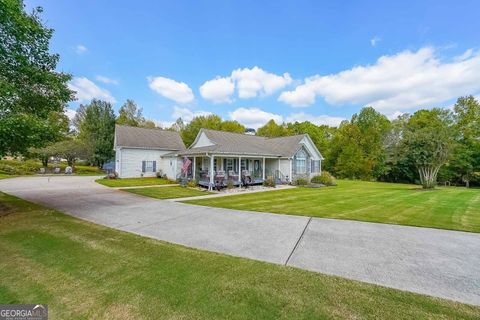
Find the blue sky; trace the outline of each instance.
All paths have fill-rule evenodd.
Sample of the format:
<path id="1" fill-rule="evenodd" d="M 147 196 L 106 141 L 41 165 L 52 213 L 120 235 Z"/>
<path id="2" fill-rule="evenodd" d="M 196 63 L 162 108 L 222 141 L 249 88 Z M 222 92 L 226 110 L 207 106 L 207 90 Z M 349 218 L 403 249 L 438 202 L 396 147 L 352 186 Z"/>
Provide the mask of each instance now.
<path id="1" fill-rule="evenodd" d="M 59 69 L 74 75 L 71 87 L 78 91 L 77 101 L 68 106 L 73 110 L 93 97 L 112 101 L 116 111 L 127 98 L 133 99 L 143 110 L 145 116 L 167 125 L 180 115 L 187 121 L 197 114 L 216 113 L 227 119 L 235 119 L 249 126 L 257 127 L 272 118 L 278 121 L 306 120 L 334 125 L 358 111 L 362 106 L 371 105 L 390 117 L 423 107 L 450 106 L 459 95 L 480 94 L 480 36 L 479 1 L 334 1 L 46 1 L 26 1 L 27 10 L 39 5 L 43 7 L 45 23 L 56 30 L 52 42 L 52 51 L 61 54 Z"/>

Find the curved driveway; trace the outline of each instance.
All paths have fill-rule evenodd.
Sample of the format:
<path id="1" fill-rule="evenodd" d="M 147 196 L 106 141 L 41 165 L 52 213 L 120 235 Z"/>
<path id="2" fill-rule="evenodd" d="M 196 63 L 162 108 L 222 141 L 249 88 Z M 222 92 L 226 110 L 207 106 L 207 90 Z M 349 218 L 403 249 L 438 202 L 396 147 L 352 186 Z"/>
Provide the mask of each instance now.
<path id="1" fill-rule="evenodd" d="M 95 177 L 57 176 L 25 177 L 0 180 L 0 191 L 65 212 L 76 217 L 114 228 L 153 238 L 197 248 L 301 268 L 444 298 L 480 305 L 480 234 L 352 221 L 315 218 L 243 211 L 197 206 L 148 198 L 109 188 L 95 183 Z"/>

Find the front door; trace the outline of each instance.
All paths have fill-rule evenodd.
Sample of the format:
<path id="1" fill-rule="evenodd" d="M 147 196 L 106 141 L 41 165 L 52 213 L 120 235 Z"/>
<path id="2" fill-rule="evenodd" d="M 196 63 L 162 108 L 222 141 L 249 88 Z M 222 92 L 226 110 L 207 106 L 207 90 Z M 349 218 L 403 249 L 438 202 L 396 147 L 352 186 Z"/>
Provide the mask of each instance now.
<path id="1" fill-rule="evenodd" d="M 261 177 L 261 169 L 262 171 L 261 167 L 260 160 L 254 160 L 253 167 L 253 171 L 254 177 Z"/>

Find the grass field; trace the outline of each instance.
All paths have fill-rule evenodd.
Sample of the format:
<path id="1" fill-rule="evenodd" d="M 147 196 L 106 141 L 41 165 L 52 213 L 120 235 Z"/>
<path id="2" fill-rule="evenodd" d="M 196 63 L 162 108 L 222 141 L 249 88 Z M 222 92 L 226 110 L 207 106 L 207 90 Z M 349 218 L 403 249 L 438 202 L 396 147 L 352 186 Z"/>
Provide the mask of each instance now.
<path id="1" fill-rule="evenodd" d="M 146 177 L 144 178 L 128 178 L 109 180 L 111 179 L 97 179 L 96 182 L 109 187 L 121 187 L 142 186 L 158 185 L 169 184 L 175 184 L 175 182 L 167 179 L 152 177 Z"/>
<path id="2" fill-rule="evenodd" d="M 86 222 L 40 206 L 0 193 L 0 296 L 1 303 L 47 303 L 51 319 L 161 319 L 263 319 L 374 318 L 391 319 L 433 318 L 479 319 L 480 308 L 444 300 L 282 266 L 191 249 L 122 232 Z"/>
<path id="3" fill-rule="evenodd" d="M 480 232 L 480 189 L 450 188 L 438 188 L 432 191 L 423 191 L 414 185 L 353 181 L 338 181 L 338 186 L 322 188 L 300 188 L 198 200 L 186 201 L 190 203 L 209 206 L 296 215 L 342 219 L 438 228 L 476 232 Z"/>
<path id="4" fill-rule="evenodd" d="M 173 186 L 171 187 L 153 187 L 143 188 L 125 189 L 125 191 L 141 195 L 159 199 L 170 199 L 177 198 L 198 196 L 211 194 L 211 192 L 204 191 L 185 187 L 177 186 Z"/>

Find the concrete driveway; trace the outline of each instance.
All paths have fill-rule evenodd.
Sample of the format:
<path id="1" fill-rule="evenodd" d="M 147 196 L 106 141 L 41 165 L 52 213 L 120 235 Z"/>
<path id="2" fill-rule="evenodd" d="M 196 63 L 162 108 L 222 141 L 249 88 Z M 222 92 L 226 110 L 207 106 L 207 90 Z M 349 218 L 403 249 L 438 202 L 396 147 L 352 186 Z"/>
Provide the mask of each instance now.
<path id="1" fill-rule="evenodd" d="M 204 207 L 147 198 L 102 186 L 94 182 L 95 177 L 55 176 L 51 177 L 25 177 L 0 180 L 0 190 L 13 195 L 63 211 L 76 217 L 107 226 L 149 237 L 196 248 L 301 268 L 444 298 L 480 305 L 480 234 L 340 220 L 313 218 Z"/>

